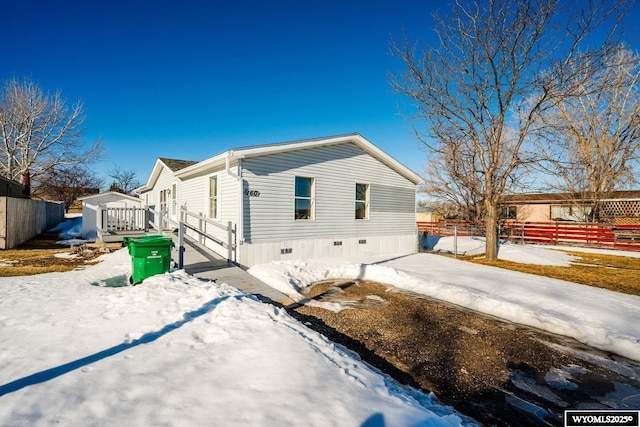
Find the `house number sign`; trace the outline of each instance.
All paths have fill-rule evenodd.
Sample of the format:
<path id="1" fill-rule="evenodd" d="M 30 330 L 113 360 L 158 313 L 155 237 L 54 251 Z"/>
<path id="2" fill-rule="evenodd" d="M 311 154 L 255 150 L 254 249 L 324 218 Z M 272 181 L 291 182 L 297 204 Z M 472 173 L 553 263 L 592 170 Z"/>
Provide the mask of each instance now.
<path id="1" fill-rule="evenodd" d="M 260 192 L 256 190 L 246 190 L 245 189 L 244 194 L 250 197 L 258 197 L 260 196 Z"/>

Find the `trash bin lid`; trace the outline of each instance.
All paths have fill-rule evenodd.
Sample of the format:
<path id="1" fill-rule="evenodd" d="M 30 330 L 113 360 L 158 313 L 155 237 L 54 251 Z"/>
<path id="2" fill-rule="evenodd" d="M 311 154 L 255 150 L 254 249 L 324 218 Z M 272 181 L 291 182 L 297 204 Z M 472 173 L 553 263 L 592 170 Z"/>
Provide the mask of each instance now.
<path id="1" fill-rule="evenodd" d="M 146 236 L 137 238 L 126 238 L 124 243 L 128 246 L 133 244 L 135 246 L 153 246 L 174 245 L 173 240 L 169 237 L 164 236 L 160 235 L 150 235 Z"/>

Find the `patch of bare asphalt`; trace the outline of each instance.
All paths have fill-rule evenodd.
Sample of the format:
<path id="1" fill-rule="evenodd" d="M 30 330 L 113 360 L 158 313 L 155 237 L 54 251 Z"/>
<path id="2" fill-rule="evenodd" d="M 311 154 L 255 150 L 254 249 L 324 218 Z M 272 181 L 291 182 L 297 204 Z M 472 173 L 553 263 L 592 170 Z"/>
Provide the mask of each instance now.
<path id="1" fill-rule="evenodd" d="M 619 373 L 584 361 L 567 352 L 546 344 L 551 339 L 548 334 L 511 324 L 446 303 L 411 294 L 374 282 L 331 281 L 316 284 L 306 289 L 307 296 L 317 301 L 336 303 L 348 308 L 334 312 L 321 307 L 307 305 L 288 310 L 292 315 L 336 342 L 358 353 L 362 359 L 403 383 L 428 392 L 434 392 L 440 401 L 485 425 L 508 426 L 562 425 L 564 409 L 640 409 L 640 386 L 638 365 L 630 364 L 631 375 Z"/>

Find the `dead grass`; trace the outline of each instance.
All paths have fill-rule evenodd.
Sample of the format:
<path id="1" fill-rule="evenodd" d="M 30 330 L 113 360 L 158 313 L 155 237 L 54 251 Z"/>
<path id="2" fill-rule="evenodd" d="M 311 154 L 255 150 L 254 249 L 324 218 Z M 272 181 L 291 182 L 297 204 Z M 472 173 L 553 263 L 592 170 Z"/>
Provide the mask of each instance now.
<path id="1" fill-rule="evenodd" d="M 82 246 L 71 248 L 61 246 L 55 243 L 59 239 L 56 233 L 44 233 L 15 249 L 0 251 L 0 277 L 25 276 L 53 272 L 64 272 L 69 271 L 92 264 L 94 259 L 101 254 L 98 249 Z M 56 256 L 56 254 L 64 254 L 73 253 L 73 258 Z"/>
<path id="2" fill-rule="evenodd" d="M 636 258 L 603 254 L 596 254 L 573 251 L 566 251 L 576 257 L 571 266 L 561 267 L 527 264 L 518 263 L 500 260 L 494 262 L 481 258 L 466 258 L 466 260 L 474 263 L 486 265 L 559 279 L 596 287 L 603 288 L 618 292 L 640 296 L 640 258 Z"/>

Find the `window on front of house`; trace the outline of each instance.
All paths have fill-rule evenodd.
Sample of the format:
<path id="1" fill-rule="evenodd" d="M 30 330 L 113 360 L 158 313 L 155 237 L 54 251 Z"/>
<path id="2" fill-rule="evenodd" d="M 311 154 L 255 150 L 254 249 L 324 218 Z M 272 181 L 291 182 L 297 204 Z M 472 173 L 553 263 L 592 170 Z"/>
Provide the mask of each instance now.
<path id="1" fill-rule="evenodd" d="M 356 183 L 355 200 L 355 219 L 368 219 L 369 195 L 369 185 L 367 184 Z"/>
<path id="2" fill-rule="evenodd" d="M 306 220 L 313 219 L 314 193 L 314 179 L 307 177 L 300 177 L 296 176 L 295 181 L 294 216 L 296 220 Z"/>
<path id="3" fill-rule="evenodd" d="M 209 195 L 208 199 L 209 203 L 208 202 L 209 208 L 209 218 L 216 219 L 218 218 L 218 183 L 217 176 L 213 176 L 209 178 Z"/>
<path id="4" fill-rule="evenodd" d="M 160 212 L 164 214 L 168 214 L 168 202 L 170 190 L 169 189 L 165 189 L 160 191 L 159 203 L 160 205 Z"/>

